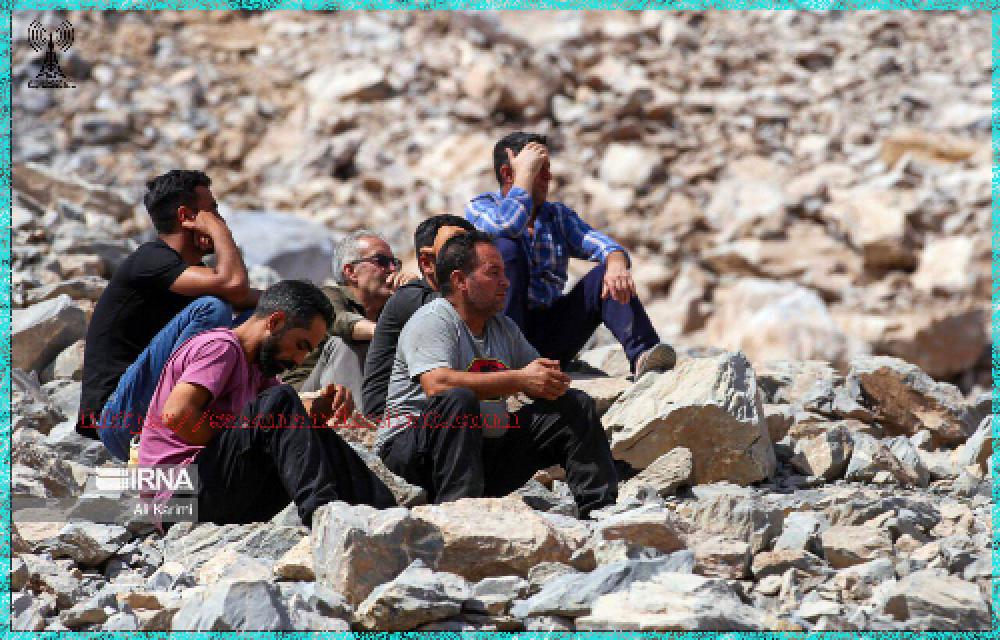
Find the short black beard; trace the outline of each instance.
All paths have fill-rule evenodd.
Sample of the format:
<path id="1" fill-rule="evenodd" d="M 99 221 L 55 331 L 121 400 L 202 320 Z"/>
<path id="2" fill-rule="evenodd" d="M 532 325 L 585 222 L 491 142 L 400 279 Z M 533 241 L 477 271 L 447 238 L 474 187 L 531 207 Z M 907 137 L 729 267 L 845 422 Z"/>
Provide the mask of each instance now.
<path id="1" fill-rule="evenodd" d="M 284 332 L 282 334 L 266 337 L 261 345 L 258 360 L 258 364 L 264 377 L 274 377 L 294 367 L 294 363 L 286 360 L 279 360 L 277 356 L 278 354 L 278 344 L 280 339 Z"/>

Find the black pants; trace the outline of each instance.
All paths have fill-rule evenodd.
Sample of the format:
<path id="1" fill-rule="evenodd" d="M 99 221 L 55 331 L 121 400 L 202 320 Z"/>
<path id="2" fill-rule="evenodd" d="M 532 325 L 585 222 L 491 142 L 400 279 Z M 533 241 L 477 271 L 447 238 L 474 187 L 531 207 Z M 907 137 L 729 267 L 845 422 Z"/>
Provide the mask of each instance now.
<path id="1" fill-rule="evenodd" d="M 567 480 L 582 516 L 597 508 L 614 503 L 617 497 L 617 477 L 610 450 L 592 399 L 574 388 L 555 401 L 538 400 L 510 415 L 511 428 L 500 438 L 485 438 L 481 428 L 466 426 L 477 421 L 468 418 L 479 415 L 480 405 L 474 393 L 466 388 L 456 388 L 429 398 L 421 419 L 391 438 L 380 452 L 382 459 L 394 473 L 427 490 L 431 502 L 440 503 L 467 497 L 501 497 L 521 487 L 538 470 L 558 464 L 566 470 Z"/>
<path id="2" fill-rule="evenodd" d="M 290 385 L 281 385 L 265 390 L 247 405 L 243 413 L 245 427 L 222 430 L 196 458 L 201 484 L 198 499 L 199 520 L 223 524 L 267 521 L 294 500 L 303 524 L 310 526 L 314 511 L 323 504 L 338 500 L 353 504 L 366 504 L 379 508 L 396 506 L 395 499 L 387 487 L 365 464 L 355 451 L 332 429 L 309 427 L 308 416 L 295 390 Z"/>

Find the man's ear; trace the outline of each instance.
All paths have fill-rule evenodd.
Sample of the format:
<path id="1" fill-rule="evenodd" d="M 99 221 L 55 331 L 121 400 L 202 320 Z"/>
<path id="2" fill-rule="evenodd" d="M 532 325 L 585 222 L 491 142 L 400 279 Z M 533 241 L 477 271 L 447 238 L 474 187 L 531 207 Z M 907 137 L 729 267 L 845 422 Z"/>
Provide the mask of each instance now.
<path id="1" fill-rule="evenodd" d="M 345 264 L 342 269 L 342 274 L 344 278 L 347 283 L 352 285 L 356 283 L 355 273 L 356 265 L 350 264 Z"/>
<path id="2" fill-rule="evenodd" d="M 181 205 L 177 206 L 176 213 L 176 217 L 179 224 L 185 221 L 192 220 L 196 217 L 196 212 L 191 208 L 186 205 Z"/>
<path id="3" fill-rule="evenodd" d="M 425 248 L 420 250 L 417 255 L 418 265 L 422 275 L 426 274 L 426 272 L 433 269 L 435 261 L 435 257 L 431 251 Z"/>
<path id="4" fill-rule="evenodd" d="M 460 269 L 456 269 L 450 273 L 450 280 L 453 292 L 458 292 L 463 291 L 467 283 L 467 277 Z"/>
<path id="5" fill-rule="evenodd" d="M 509 164 L 503 164 L 500 168 L 500 173 L 502 186 L 506 186 L 513 183 L 514 177 L 514 172 L 512 166 Z"/>
<path id="6" fill-rule="evenodd" d="M 267 319 L 265 325 L 269 332 L 273 335 L 280 333 L 287 321 L 286 312 L 278 310 L 270 314 Z"/>

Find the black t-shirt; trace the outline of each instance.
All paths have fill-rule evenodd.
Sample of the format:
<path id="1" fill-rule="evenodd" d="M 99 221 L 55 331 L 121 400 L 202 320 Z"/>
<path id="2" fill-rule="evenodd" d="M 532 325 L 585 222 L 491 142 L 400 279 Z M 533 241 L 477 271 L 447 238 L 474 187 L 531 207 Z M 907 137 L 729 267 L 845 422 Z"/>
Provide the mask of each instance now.
<path id="1" fill-rule="evenodd" d="M 121 376 L 163 327 L 194 298 L 168 291 L 175 280 L 188 266 L 177 252 L 161 240 L 157 240 L 143 244 L 124 260 L 97 302 L 88 329 L 85 346 L 78 432 L 96 439 L 96 431 L 91 426 L 118 383 Z"/>
<path id="2" fill-rule="evenodd" d="M 371 420 L 379 420 L 384 414 L 390 378 L 400 332 L 412 315 L 423 305 L 440 296 L 439 292 L 435 291 L 426 280 L 422 279 L 404 285 L 389 298 L 381 312 L 366 356 L 362 389 L 362 401 L 364 414 Z"/>

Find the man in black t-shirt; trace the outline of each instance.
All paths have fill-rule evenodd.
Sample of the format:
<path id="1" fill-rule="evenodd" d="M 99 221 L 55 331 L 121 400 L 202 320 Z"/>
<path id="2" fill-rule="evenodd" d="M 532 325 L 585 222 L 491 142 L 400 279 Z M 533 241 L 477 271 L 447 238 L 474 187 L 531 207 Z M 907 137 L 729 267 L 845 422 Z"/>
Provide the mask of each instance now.
<path id="1" fill-rule="evenodd" d="M 403 285 L 388 299 L 378 319 L 365 360 L 362 388 L 362 405 L 365 416 L 372 421 L 378 422 L 384 413 L 390 377 L 400 332 L 408 320 L 420 307 L 439 296 L 435 270 L 436 253 L 447 239 L 460 232 L 474 230 L 473 224 L 461 217 L 447 214 L 432 217 L 419 224 L 413 237 L 422 278 Z"/>
<path id="2" fill-rule="evenodd" d="M 254 308 L 259 292 L 248 287 L 247 271 L 231 233 L 221 216 L 210 188 L 210 177 L 199 171 L 173 170 L 148 182 L 144 203 L 159 237 L 138 247 L 119 267 L 99 299 L 89 325 L 85 347 L 78 433 L 100 439 L 115 457 L 127 461 L 131 436 L 138 432 L 162 368 L 176 346 L 203 330 L 232 324 L 233 309 Z M 214 252 L 217 257 L 215 268 L 202 264 L 203 257 Z"/>

